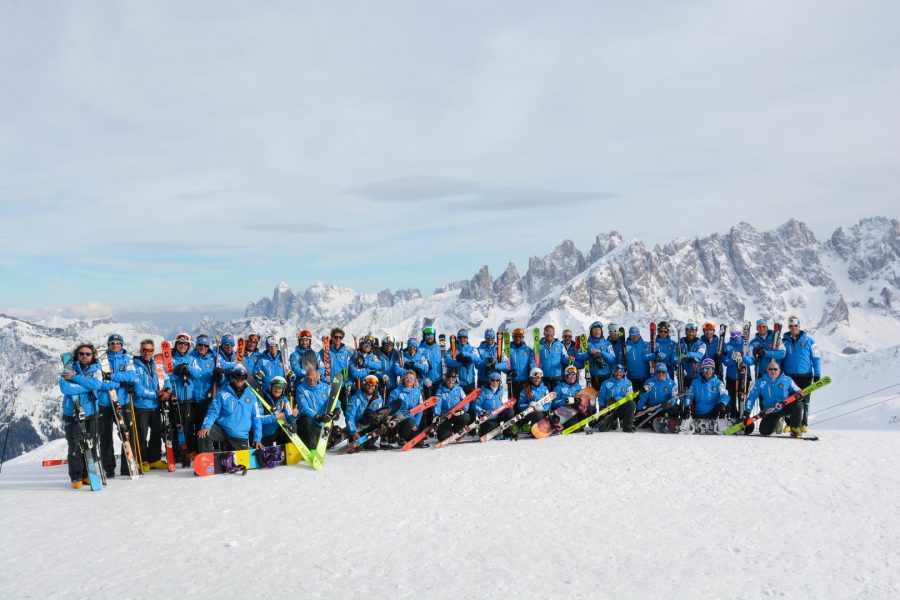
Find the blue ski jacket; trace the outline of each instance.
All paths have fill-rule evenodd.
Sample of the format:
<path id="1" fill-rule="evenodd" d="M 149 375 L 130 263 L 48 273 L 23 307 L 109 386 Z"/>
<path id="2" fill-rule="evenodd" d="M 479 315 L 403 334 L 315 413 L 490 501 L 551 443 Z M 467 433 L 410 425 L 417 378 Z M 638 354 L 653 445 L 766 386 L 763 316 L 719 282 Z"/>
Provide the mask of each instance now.
<path id="1" fill-rule="evenodd" d="M 665 363 L 670 373 L 674 373 L 676 368 L 676 363 L 678 355 L 678 345 L 672 337 L 663 337 L 657 336 L 655 341 L 656 351 L 656 356 L 655 361 Z"/>
<path id="2" fill-rule="evenodd" d="M 481 360 L 476 349 L 467 343 L 465 344 L 457 344 L 457 359 L 453 359 L 448 353 L 446 360 L 447 366 L 453 368 L 457 368 L 459 373 L 459 382 L 461 386 L 466 386 L 475 383 L 476 364 Z"/>
<path id="3" fill-rule="evenodd" d="M 187 365 L 188 375 L 184 377 L 173 373 L 169 375 L 175 395 L 180 403 L 189 403 L 194 401 L 194 380 L 200 376 L 200 369 L 195 360 L 191 351 L 181 353 L 176 350 L 172 354 L 173 367 L 178 368 L 181 364 Z"/>
<path id="4" fill-rule="evenodd" d="M 416 372 L 419 380 L 423 380 L 430 371 L 430 366 L 427 358 L 423 353 L 418 352 L 416 348 L 407 348 L 402 354 L 402 362 L 398 362 L 394 367 L 394 373 L 395 377 L 402 377 L 408 369 Z"/>
<path id="5" fill-rule="evenodd" d="M 192 399 L 196 402 L 202 402 L 211 399 L 212 384 L 213 380 L 214 362 L 214 353 L 208 350 L 205 355 L 201 355 L 196 348 L 190 353 L 196 363 L 197 373 L 192 382 Z"/>
<path id="6" fill-rule="evenodd" d="M 613 350 L 612 346 L 608 340 L 602 337 L 596 338 L 590 335 L 588 338 L 588 352 L 580 352 L 576 355 L 576 359 L 588 365 L 591 375 L 595 375 L 599 377 L 610 375 L 612 367 L 618 362 Z"/>
<path id="7" fill-rule="evenodd" d="M 625 360 L 624 349 L 625 341 L 620 334 L 618 335 L 615 341 L 611 341 L 610 336 L 606 338 L 610 345 L 610 351 L 616 359 L 612 366 L 616 364 L 621 364 L 627 368 L 627 364 L 623 361 Z"/>
<path id="8" fill-rule="evenodd" d="M 387 391 L 389 393 L 398 386 L 398 379 L 397 368 L 401 361 L 401 354 L 398 350 L 394 349 L 390 353 L 382 351 L 381 354 L 382 370 L 382 374 L 388 376 Z"/>
<path id="9" fill-rule="evenodd" d="M 314 387 L 309 384 L 308 380 L 304 379 L 296 388 L 295 401 L 301 415 L 315 419 L 316 416 L 326 413 L 331 388 L 330 384 L 320 380 Z"/>
<path id="10" fill-rule="evenodd" d="M 523 343 L 518 345 L 513 341 L 510 345 L 509 370 L 514 382 L 520 383 L 528 381 L 528 376 L 530 371 L 534 366 L 534 352 L 530 347 Z"/>
<path id="11" fill-rule="evenodd" d="M 767 373 L 760 378 L 756 380 L 747 396 L 746 405 L 744 411 L 745 414 L 749 415 L 757 399 L 760 401 L 760 411 L 764 411 L 770 409 L 778 403 L 783 401 L 793 394 L 798 393 L 802 390 L 795 384 L 791 378 L 783 373 L 779 373 L 778 378 L 772 379 Z"/>
<path id="12" fill-rule="evenodd" d="M 249 439 L 252 430 L 254 440 L 259 441 L 262 437 L 262 423 L 260 418 L 258 401 L 249 385 L 245 385 L 240 393 L 229 384 L 217 391 L 217 395 L 210 405 L 201 428 L 208 429 L 214 424 L 218 424 L 231 439 Z"/>
<path id="13" fill-rule="evenodd" d="M 699 338 L 691 342 L 683 337 L 679 344 L 679 352 L 683 357 L 683 367 L 685 371 L 685 375 L 692 378 L 700 375 L 699 371 L 700 363 L 705 356 L 706 352 L 706 346 Z"/>
<path id="14" fill-rule="evenodd" d="M 584 388 L 577 381 L 571 385 L 565 381 L 559 382 L 554 390 L 557 395 L 550 405 L 551 410 L 567 404 L 570 397 L 574 398 L 578 392 Z"/>
<path id="15" fill-rule="evenodd" d="M 219 387 L 226 385 L 227 381 L 230 376 L 231 371 L 237 363 L 236 358 L 236 352 L 232 351 L 232 353 L 228 354 L 221 348 L 217 348 L 216 352 L 218 353 L 218 366 L 224 371 L 223 375 L 218 382 Z"/>
<path id="16" fill-rule="evenodd" d="M 549 392 L 546 386 L 542 382 L 535 388 L 531 388 L 530 384 L 526 384 L 520 392 L 516 407 L 518 413 L 528 408 L 531 403 L 539 400 L 545 397 Z M 548 403 L 545 403 L 537 408 L 537 410 L 545 410 Z"/>
<path id="17" fill-rule="evenodd" d="M 261 382 L 261 388 L 268 391 L 272 379 L 277 376 L 286 377 L 282 363 L 282 356 L 280 352 L 273 358 L 268 351 L 260 355 L 256 365 L 257 370 L 253 373 L 257 381 Z"/>
<path id="18" fill-rule="evenodd" d="M 613 377 L 604 382 L 601 387 L 598 397 L 598 406 L 606 406 L 618 400 L 631 393 L 633 390 L 630 380 L 627 378 L 617 379 Z"/>
<path id="19" fill-rule="evenodd" d="M 651 374 L 649 362 L 655 359 L 654 355 L 650 353 L 649 347 L 649 343 L 641 338 L 637 340 L 633 340 L 629 337 L 625 344 L 626 368 L 628 377 L 632 379 L 638 379 L 642 381 L 647 379 Z"/>
<path id="20" fill-rule="evenodd" d="M 703 358 L 708 358 L 713 359 L 718 366 L 720 363 L 718 354 L 719 336 L 714 333 L 711 339 L 704 335 L 700 336 L 700 341 L 704 344 L 705 350 Z"/>
<path id="21" fill-rule="evenodd" d="M 330 382 L 339 373 L 343 374 L 345 370 L 349 370 L 349 365 L 353 356 L 353 351 L 341 342 L 340 348 L 335 349 L 332 343 L 330 350 L 330 371 L 327 378 Z M 318 351 L 318 355 L 322 366 L 322 370 L 324 373 L 324 349 Z"/>
<path id="22" fill-rule="evenodd" d="M 257 363 L 262 353 L 258 349 L 251 352 L 246 352 L 241 362 L 245 367 L 251 375 L 257 373 Z"/>
<path id="23" fill-rule="evenodd" d="M 422 389 L 418 384 L 413 387 L 407 388 L 402 386 L 395 388 L 389 397 L 389 405 L 398 400 L 401 402 L 400 407 L 392 414 L 399 414 L 410 410 L 422 402 Z M 422 418 L 422 411 L 415 415 L 406 417 L 414 419 L 415 427 L 418 428 Z"/>
<path id="24" fill-rule="evenodd" d="M 358 432 L 358 422 L 362 417 L 364 412 L 368 409 L 372 411 L 380 410 L 383 406 L 382 397 L 376 390 L 371 398 L 367 397 L 364 389 L 359 389 L 348 401 L 345 416 L 348 431 L 352 434 Z"/>
<path id="25" fill-rule="evenodd" d="M 380 379 L 383 372 L 383 363 L 373 352 L 365 353 L 360 352 L 357 356 L 352 359 L 349 366 L 351 383 L 357 387 L 361 386 L 363 380 L 367 375 L 372 374 Z M 361 360 L 363 366 L 358 366 Z"/>
<path id="26" fill-rule="evenodd" d="M 417 354 L 421 354 L 427 359 L 429 366 L 429 370 L 424 375 L 425 379 L 429 379 L 433 382 L 438 382 L 442 380 L 441 353 L 441 348 L 436 340 L 430 345 L 424 341 L 419 341 Z"/>
<path id="27" fill-rule="evenodd" d="M 441 415 L 448 412 L 467 396 L 461 385 L 455 385 L 451 388 L 442 383 L 436 393 L 438 401 L 434 408 L 434 412 L 435 416 Z"/>
<path id="28" fill-rule="evenodd" d="M 727 406 L 729 399 L 729 395 L 723 382 L 717 377 L 714 374 L 708 381 L 704 381 L 702 376 L 697 377 L 693 380 L 685 397 L 685 406 L 689 407 L 694 406 L 694 415 L 711 415 L 718 404 Z"/>
<path id="29" fill-rule="evenodd" d="M 670 401 L 677 396 L 677 386 L 673 380 L 668 375 L 661 381 L 654 376 L 644 382 L 644 392 L 639 396 L 636 408 L 639 410 L 649 407 L 655 407 Z"/>
<path id="30" fill-rule="evenodd" d="M 759 379 L 773 359 L 781 366 L 786 353 L 784 346 L 780 346 L 776 351 L 771 348 L 775 339 L 774 332 L 770 330 L 765 338 L 757 334 L 749 343 L 749 350 L 754 358 L 755 363 L 748 363 L 756 365 L 756 379 Z"/>
<path id="31" fill-rule="evenodd" d="M 472 402 L 472 406 L 477 415 L 486 412 L 491 412 L 503 404 L 508 400 L 504 386 L 501 384 L 496 391 L 492 390 L 488 384 L 481 387 L 481 392 L 477 398 Z"/>
<path id="32" fill-rule="evenodd" d="M 782 365 L 783 372 L 789 376 L 797 376 L 812 375 L 816 377 L 821 377 L 821 359 L 813 339 L 807 335 L 805 331 L 801 331 L 799 336 L 795 341 L 788 332 L 783 338 L 783 347 L 785 354 Z"/>
<path id="33" fill-rule="evenodd" d="M 561 377 L 564 369 L 569 365 L 569 357 L 562 343 L 556 338 L 548 345 L 542 337 L 539 346 L 540 367 L 546 378 L 557 379 Z"/>
<path id="34" fill-rule="evenodd" d="M 302 361 L 302 357 L 307 349 L 301 349 L 298 344 L 289 357 L 289 366 L 291 370 L 297 378 L 301 379 L 305 378 L 307 374 L 307 370 L 303 368 Z M 317 353 L 313 352 L 316 356 L 317 369 L 320 374 L 320 379 L 324 380 L 326 379 L 324 365 L 321 352 Z"/>
<path id="35" fill-rule="evenodd" d="M 486 385 L 490 373 L 494 371 L 508 371 L 508 362 L 502 357 L 498 362 L 497 355 L 497 343 L 488 344 L 486 340 L 478 346 L 477 351 L 479 356 L 479 360 L 476 366 L 478 383 Z"/>
<path id="36" fill-rule="evenodd" d="M 99 363 L 95 361 L 83 370 L 80 362 L 76 360 L 73 363 L 74 376 L 70 381 L 60 378 L 59 387 L 63 395 L 63 401 L 62 405 L 63 415 L 67 417 L 74 417 L 75 413 L 74 406 L 74 400 L 78 398 L 86 419 L 91 417 L 99 410 L 98 395 L 101 390 L 117 389 L 118 383 L 111 381 L 104 381 Z"/>
<path id="37" fill-rule="evenodd" d="M 135 373 L 133 401 L 136 409 L 143 410 L 157 410 L 161 406 L 156 392 L 160 389 L 153 361 L 148 364 L 140 359 L 138 356 L 133 361 L 135 369 Z M 162 389 L 171 389 L 171 382 L 167 375 L 165 375 Z"/>
<path id="38" fill-rule="evenodd" d="M 116 353 L 107 351 L 107 357 L 109 361 L 111 370 L 110 381 L 115 382 L 117 385 L 108 389 L 102 389 L 98 391 L 98 400 L 99 406 L 104 407 L 112 406 L 109 391 L 115 389 L 119 405 L 127 406 L 129 402 L 128 393 L 125 384 L 134 381 L 135 376 L 133 362 L 131 356 L 126 351 L 122 350 Z"/>
<path id="39" fill-rule="evenodd" d="M 738 363 L 732 357 L 735 352 L 739 354 L 743 351 L 743 342 L 740 340 L 731 340 L 725 345 L 722 363 L 726 367 L 725 374 L 726 380 L 733 380 L 737 379 L 739 371 Z M 742 362 L 747 365 L 748 369 L 752 367 L 755 363 L 752 353 L 748 349 L 748 354 L 742 356 Z"/>
<path id="40" fill-rule="evenodd" d="M 273 413 L 278 412 L 283 412 L 285 416 L 283 420 L 287 423 L 293 423 L 297 419 L 293 417 L 292 412 L 287 394 L 285 392 L 277 401 L 267 389 L 263 394 L 267 403 L 273 408 L 271 413 L 257 400 L 258 404 L 258 413 L 260 416 L 263 438 L 273 435 L 279 428 L 277 420 Z"/>

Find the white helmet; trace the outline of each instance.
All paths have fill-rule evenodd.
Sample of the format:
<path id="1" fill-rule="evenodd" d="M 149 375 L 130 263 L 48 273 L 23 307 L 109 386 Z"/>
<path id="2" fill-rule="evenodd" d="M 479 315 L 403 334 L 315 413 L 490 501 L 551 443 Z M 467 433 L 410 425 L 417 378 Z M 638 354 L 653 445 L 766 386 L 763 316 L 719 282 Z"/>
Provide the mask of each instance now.
<path id="1" fill-rule="evenodd" d="M 529 376 L 530 378 L 539 377 L 543 378 L 543 372 L 540 368 L 534 367 L 536 368 L 531 369 Z"/>

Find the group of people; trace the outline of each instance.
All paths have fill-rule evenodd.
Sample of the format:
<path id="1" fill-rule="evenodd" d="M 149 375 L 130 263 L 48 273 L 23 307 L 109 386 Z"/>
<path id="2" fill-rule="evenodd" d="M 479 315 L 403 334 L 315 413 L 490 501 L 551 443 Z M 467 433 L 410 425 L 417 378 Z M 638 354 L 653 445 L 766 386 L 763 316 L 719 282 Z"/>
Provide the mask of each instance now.
<path id="1" fill-rule="evenodd" d="M 239 342 L 229 333 L 215 343 L 208 335 L 177 334 L 171 354 L 171 372 L 159 374 L 153 362 L 157 349 L 152 339 L 141 340 L 137 355 L 128 355 L 121 335 L 111 334 L 106 341 L 110 372 L 101 371 L 94 345 L 80 343 L 60 380 L 70 479 L 77 489 L 87 478 L 86 468 L 78 437 L 78 407 L 90 436 L 99 442 L 100 460 L 107 477 L 115 477 L 113 395 L 123 407 L 127 422 L 137 434 L 134 445 L 145 469 L 167 468 L 162 453 L 165 419 L 175 424 L 184 436 L 184 446 L 173 444 L 174 455 L 185 463 L 199 452 L 267 446 L 288 441 L 284 428 L 296 433 L 307 447 L 314 447 L 324 424 L 344 419 L 332 441 L 346 437 L 352 442 L 374 427 L 381 427 L 381 444 L 405 444 L 427 429 L 438 440 L 444 440 L 479 418 L 478 435 L 483 435 L 527 410 L 521 426 L 504 431 L 505 436 L 515 436 L 566 404 L 578 407 L 578 419 L 639 392 L 594 426 L 635 431 L 635 413 L 653 411 L 676 418 L 747 418 L 756 406 L 764 412 L 821 377 L 821 363 L 814 341 L 792 315 L 782 337 L 760 318 L 754 339 L 745 341 L 742 329 L 733 330 L 727 340 L 721 339 L 714 323 L 685 323 L 683 336 L 674 336 L 666 320 L 652 325 L 650 340 L 634 325 L 625 333 L 616 325 L 595 321 L 581 337 L 566 328 L 558 340 L 554 325 L 546 325 L 539 340 L 529 345 L 523 328 L 513 329 L 509 337 L 487 328 L 483 341 L 474 347 L 465 328 L 456 332 L 449 345 L 439 340 L 434 327 L 424 326 L 421 337 L 398 344 L 392 336 L 365 336 L 348 346 L 343 329 L 333 328 L 320 349 L 314 352 L 312 332 L 302 329 L 289 356 L 277 338 L 251 333 Z M 759 433 L 769 436 L 783 421 L 794 436 L 806 431 L 809 396 L 763 418 Z M 343 381 L 338 402 L 332 407 L 332 381 L 339 375 Z M 432 408 L 411 414 L 413 408 L 434 395 L 438 399 Z M 481 391 L 466 407 L 457 408 L 476 388 Z M 119 473 L 127 474 L 124 453 Z"/>

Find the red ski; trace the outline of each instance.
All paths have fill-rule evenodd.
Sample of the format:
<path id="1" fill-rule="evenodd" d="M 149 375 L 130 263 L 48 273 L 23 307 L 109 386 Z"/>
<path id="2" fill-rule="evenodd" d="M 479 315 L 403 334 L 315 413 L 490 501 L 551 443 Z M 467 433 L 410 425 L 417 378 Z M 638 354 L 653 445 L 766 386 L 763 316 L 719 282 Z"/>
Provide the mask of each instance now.
<path id="1" fill-rule="evenodd" d="M 477 388 L 462 400 L 448 412 L 442 415 L 436 416 L 431 424 L 405 444 L 401 450 L 408 451 L 424 439 L 443 422 L 447 420 L 447 415 L 453 415 L 458 411 L 462 409 L 472 401 L 479 396 L 481 392 L 481 388 Z"/>
<path id="2" fill-rule="evenodd" d="M 165 442 L 167 470 L 171 472 L 176 470 L 172 441 L 172 429 L 169 420 L 168 407 L 166 402 L 166 406 L 161 406 L 161 414 L 163 423 Z M 165 362 L 162 354 L 157 354 L 154 356 L 155 370 L 158 382 L 158 389 L 164 389 L 166 376 L 165 369 Z"/>

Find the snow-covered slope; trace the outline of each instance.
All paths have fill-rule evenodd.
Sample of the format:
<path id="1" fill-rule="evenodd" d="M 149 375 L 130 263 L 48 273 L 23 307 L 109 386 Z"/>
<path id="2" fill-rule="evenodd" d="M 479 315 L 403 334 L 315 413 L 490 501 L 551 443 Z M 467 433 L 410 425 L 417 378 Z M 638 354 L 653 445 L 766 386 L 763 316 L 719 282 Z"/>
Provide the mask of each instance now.
<path id="1" fill-rule="evenodd" d="M 199 479 L 187 471 L 151 472 L 138 482 L 116 478 L 100 493 L 69 489 L 65 467 L 40 468 L 40 457 L 65 454 L 61 440 L 6 464 L 0 477 L 0 505 L 5 543 L 0 546 L 0 598 L 248 598 L 252 597 L 441 599 L 480 598 L 839 598 L 884 599 L 900 597 L 900 556 L 896 536 L 900 528 L 900 435 L 883 432 L 828 432 L 817 442 L 757 438 L 614 433 L 512 442 L 471 443 L 448 448 L 329 457 L 321 473 L 300 466 Z"/>

